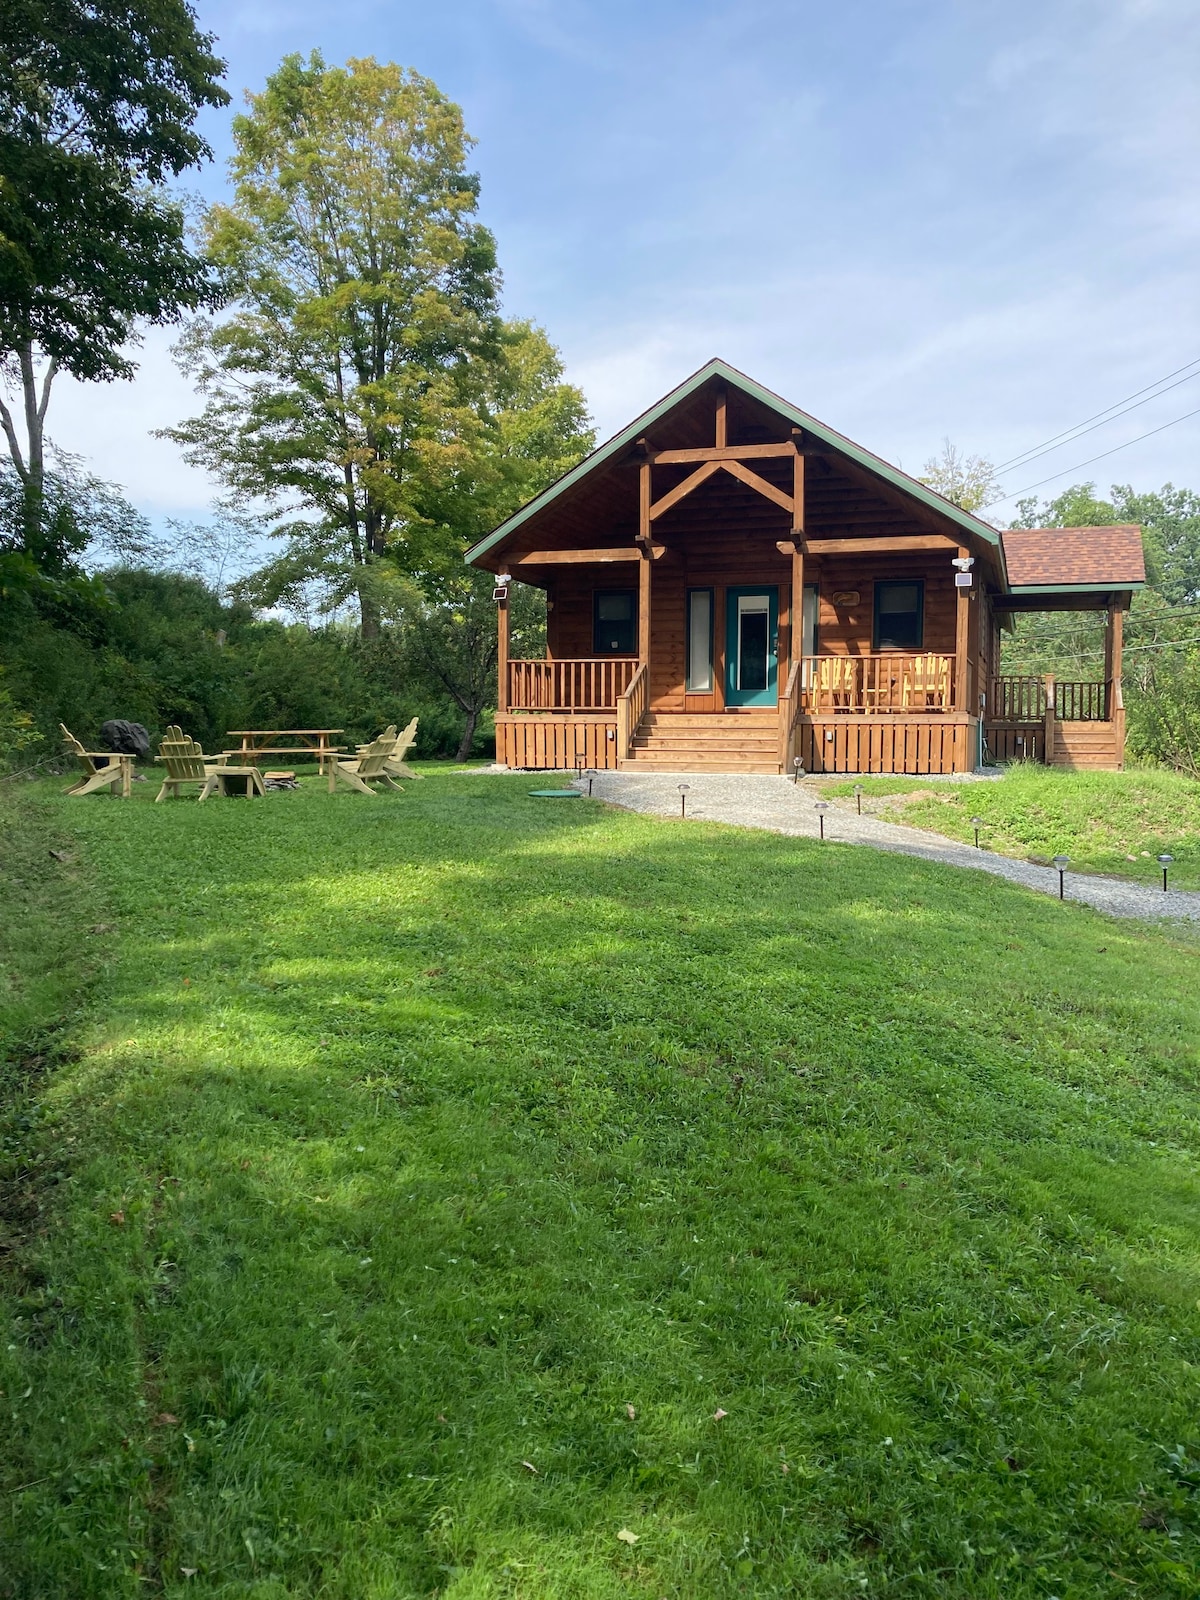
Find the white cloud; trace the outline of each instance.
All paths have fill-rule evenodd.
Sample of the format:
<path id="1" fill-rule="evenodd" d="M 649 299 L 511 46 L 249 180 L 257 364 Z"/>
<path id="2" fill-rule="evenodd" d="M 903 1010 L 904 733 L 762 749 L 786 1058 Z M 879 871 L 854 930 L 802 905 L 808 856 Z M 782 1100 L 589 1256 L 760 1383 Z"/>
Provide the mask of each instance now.
<path id="1" fill-rule="evenodd" d="M 139 372 L 133 381 L 108 384 L 82 384 L 62 375 L 56 380 L 47 417 L 48 434 L 57 445 L 87 458 L 100 476 L 121 486 L 131 500 L 150 516 L 203 513 L 219 490 L 204 472 L 187 465 L 176 445 L 153 437 L 154 430 L 174 424 L 197 411 L 201 403 L 190 381 L 179 373 L 169 354 L 176 333 L 168 329 L 150 329 L 142 348 L 134 352 Z"/>

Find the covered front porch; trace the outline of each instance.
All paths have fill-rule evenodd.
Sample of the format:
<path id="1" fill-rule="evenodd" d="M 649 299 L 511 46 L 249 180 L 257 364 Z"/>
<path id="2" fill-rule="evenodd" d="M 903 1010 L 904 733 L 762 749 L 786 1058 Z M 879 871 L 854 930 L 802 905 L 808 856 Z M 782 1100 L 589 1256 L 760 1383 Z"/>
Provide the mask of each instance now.
<path id="1" fill-rule="evenodd" d="M 985 759 L 1064 759 L 1085 746 L 1110 765 L 1118 761 L 1121 594 L 1071 582 L 1071 602 L 1109 609 L 1109 642 L 1104 671 L 1095 682 L 1031 686 L 1000 671 L 1001 627 L 1015 611 L 1045 602 L 1046 584 L 1014 590 L 999 532 L 720 363 L 712 363 L 472 550 L 468 557 L 495 573 L 500 635 L 496 730 L 498 760 L 522 769 L 644 766 L 670 770 L 949 773 L 971 771 Z M 544 660 L 510 657 L 508 587 L 517 580 L 546 591 L 547 642 Z M 1025 552 L 1029 562 L 1045 561 L 1047 544 L 1039 534 Z"/>

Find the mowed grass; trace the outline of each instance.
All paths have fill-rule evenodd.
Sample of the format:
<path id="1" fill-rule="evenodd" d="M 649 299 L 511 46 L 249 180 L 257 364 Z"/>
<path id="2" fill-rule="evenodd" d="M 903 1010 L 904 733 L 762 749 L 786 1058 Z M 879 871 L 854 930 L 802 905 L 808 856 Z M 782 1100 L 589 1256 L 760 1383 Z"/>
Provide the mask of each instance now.
<path id="1" fill-rule="evenodd" d="M 892 798 L 886 817 L 973 843 L 972 816 L 985 820 L 980 842 L 1007 856 L 1048 858 L 1067 852 L 1076 870 L 1127 877 L 1145 882 L 1162 882 L 1156 856 L 1166 852 L 1175 858 L 1169 874 L 1173 888 L 1200 888 L 1200 783 L 1172 771 L 1140 768 L 1119 772 L 1074 772 L 1024 762 L 1009 767 L 1000 779 L 975 783 L 936 784 L 920 777 L 861 779 L 865 796 Z M 837 797 L 852 797 L 854 780 L 832 784 L 829 791 Z"/>
<path id="2" fill-rule="evenodd" d="M 10 1008 L 40 1073 L 8 1123 L 5 1173 L 16 1233 L 0 1367 L 0 1595 L 30 1600 L 151 1595 L 346 1600 L 778 1596 L 1193 1597 L 1200 1586 L 1198 947 L 1183 933 L 1118 924 L 984 877 L 861 850 L 528 798 L 534 779 L 442 775 L 374 799 L 308 787 L 253 803 L 21 799 L 21 827 L 76 835 L 77 863 L 17 857 L 24 895 L 77 920 L 76 949 L 100 953 L 90 1016 L 49 1056 L 29 1023 L 35 950 L 62 959 L 49 925 L 13 945 Z"/>

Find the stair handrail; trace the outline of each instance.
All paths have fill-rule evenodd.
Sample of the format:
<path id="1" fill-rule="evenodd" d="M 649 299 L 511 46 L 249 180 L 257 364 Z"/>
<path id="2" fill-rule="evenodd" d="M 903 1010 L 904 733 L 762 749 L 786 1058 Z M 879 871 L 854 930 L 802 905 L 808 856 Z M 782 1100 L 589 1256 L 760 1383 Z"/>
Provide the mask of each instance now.
<path id="1" fill-rule="evenodd" d="M 781 770 L 786 774 L 790 771 L 793 757 L 793 746 L 795 729 L 798 722 L 802 706 L 802 695 L 800 691 L 800 680 L 803 661 L 799 658 L 792 663 L 784 691 L 779 700 L 779 757 Z"/>
<path id="2" fill-rule="evenodd" d="M 628 687 L 619 697 L 617 703 L 617 760 L 621 763 L 629 758 L 634 740 L 649 708 L 648 683 L 648 664 L 642 663 L 632 678 Z"/>

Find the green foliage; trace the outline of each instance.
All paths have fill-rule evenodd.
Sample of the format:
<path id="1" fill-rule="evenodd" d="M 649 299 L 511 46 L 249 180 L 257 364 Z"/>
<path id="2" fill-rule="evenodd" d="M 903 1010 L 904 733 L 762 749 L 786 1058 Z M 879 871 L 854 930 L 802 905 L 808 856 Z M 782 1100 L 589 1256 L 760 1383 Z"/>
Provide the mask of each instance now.
<path id="1" fill-rule="evenodd" d="M 6 0 L 0 40 L 0 345 L 5 354 L 34 345 L 82 380 L 128 376 L 134 368 L 127 351 L 138 321 L 172 321 L 182 308 L 200 305 L 209 293 L 207 267 L 188 249 L 182 212 L 161 186 L 211 154 L 194 123 L 201 109 L 227 104 L 211 36 L 198 31 L 192 9 L 182 0 Z"/>
<path id="2" fill-rule="evenodd" d="M 996 496 L 999 487 L 992 461 L 980 456 L 964 456 L 947 437 L 940 454 L 927 460 L 919 480 L 955 504 L 970 512 L 981 510 Z"/>
<path id="3" fill-rule="evenodd" d="M 60 720 L 88 744 L 96 742 L 102 722 L 116 716 L 143 723 L 156 738 L 169 723 L 179 723 L 209 750 L 220 750 L 227 729 L 246 727 L 342 727 L 348 741 L 365 740 L 387 724 L 421 716 L 417 751 L 427 755 L 454 753 L 461 740 L 461 718 L 443 695 L 414 681 L 401 653 L 397 629 L 387 628 L 376 640 L 363 642 L 352 630 L 257 621 L 245 603 L 222 603 L 200 580 L 139 569 L 115 569 L 102 575 L 99 603 L 68 604 L 61 594 L 6 608 L 0 638 L 0 667 L 6 668 L 14 699 L 33 719 L 38 741 L 23 745 L 21 756 L 57 754 L 61 746 Z M 479 729 L 484 749 L 490 729 Z"/>
<path id="4" fill-rule="evenodd" d="M 1200 887 L 1200 784 L 1178 772 L 1137 767 L 1123 772 L 1073 772 L 1032 763 L 1010 765 L 1001 779 L 969 784 L 937 784 L 921 778 L 858 779 L 868 797 L 889 797 L 888 817 L 972 844 L 972 815 L 984 818 L 983 838 L 990 849 L 1019 858 L 1033 856 L 1048 860 L 1060 852 L 1070 855 L 1074 869 L 1156 882 L 1160 874 L 1154 858 L 1164 851 L 1176 857 L 1171 879 L 1175 887 Z M 852 783 L 837 783 L 828 792 L 839 798 L 852 796 Z"/>
<path id="5" fill-rule="evenodd" d="M 285 549 L 247 589 L 260 604 L 294 603 L 313 584 L 334 604 L 356 596 L 367 636 L 413 597 L 403 581 L 457 570 L 465 546 L 570 465 L 592 444 L 581 393 L 562 382 L 560 358 L 541 331 L 526 323 L 502 324 L 496 309 L 499 281 L 492 236 L 475 220 L 479 182 L 465 167 L 470 144 L 459 109 L 419 74 L 368 59 L 334 69 L 317 55 L 288 57 L 235 124 L 234 199 L 208 213 L 208 248 L 235 301 L 231 316 L 196 323 L 180 346 L 180 359 L 208 397 L 203 413 L 166 432 L 235 493 L 269 505 Z"/>
<path id="6" fill-rule="evenodd" d="M 106 947 L 112 960 L 92 1018 L 9 1122 L 5 1176 L 18 1178 L 0 1367 L 8 1433 L 0 1461 L 0 1595 L 105 1600 L 154 1592 L 347 1599 L 440 1593 L 449 1600 L 813 1597 L 1190 1600 L 1200 1586 L 1196 1203 L 1198 1035 L 1194 944 L 968 874 L 870 851 L 529 800 L 529 780 L 433 776 L 392 797 L 326 796 L 319 784 L 257 803 L 48 802 L 45 823 L 76 831 L 86 876 L 58 909 L 75 948 Z M 29 862 L 47 872 L 49 834 Z"/>

